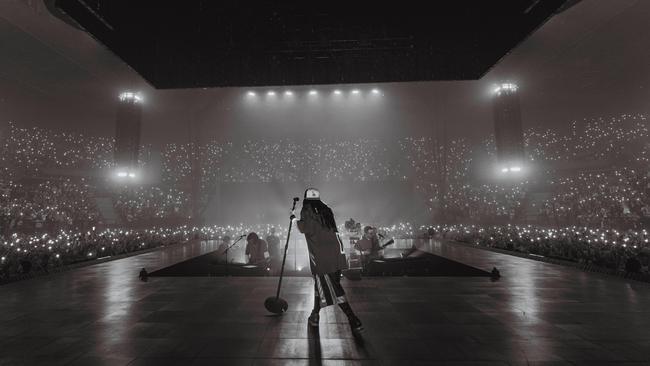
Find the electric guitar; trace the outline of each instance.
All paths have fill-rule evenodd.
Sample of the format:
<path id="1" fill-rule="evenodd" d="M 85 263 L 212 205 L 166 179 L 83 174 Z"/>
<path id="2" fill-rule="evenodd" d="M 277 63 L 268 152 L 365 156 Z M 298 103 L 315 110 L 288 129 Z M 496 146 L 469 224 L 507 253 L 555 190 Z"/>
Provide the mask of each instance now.
<path id="1" fill-rule="evenodd" d="M 394 239 L 390 239 L 389 241 L 384 244 L 380 246 L 380 250 L 384 249 L 385 248 L 390 245 L 394 244 Z"/>

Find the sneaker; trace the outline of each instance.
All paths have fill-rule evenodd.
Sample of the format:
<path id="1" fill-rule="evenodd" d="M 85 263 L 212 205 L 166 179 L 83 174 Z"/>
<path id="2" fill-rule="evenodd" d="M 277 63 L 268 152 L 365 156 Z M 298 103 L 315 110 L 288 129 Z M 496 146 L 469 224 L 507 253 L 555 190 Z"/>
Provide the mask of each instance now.
<path id="1" fill-rule="evenodd" d="M 319 313 L 317 312 L 312 312 L 308 319 L 308 324 L 313 327 L 318 327 L 319 325 Z"/>
<path id="2" fill-rule="evenodd" d="M 363 331 L 364 329 L 362 324 L 360 320 L 355 316 L 349 318 L 349 323 L 351 328 L 353 332 L 358 333 Z"/>

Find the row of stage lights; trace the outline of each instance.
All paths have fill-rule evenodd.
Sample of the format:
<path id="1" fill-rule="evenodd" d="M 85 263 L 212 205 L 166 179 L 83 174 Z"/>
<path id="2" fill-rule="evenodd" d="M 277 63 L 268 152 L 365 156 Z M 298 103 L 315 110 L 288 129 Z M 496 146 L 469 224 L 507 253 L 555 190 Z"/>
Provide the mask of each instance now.
<path id="1" fill-rule="evenodd" d="M 273 90 L 269 90 L 264 94 L 268 97 L 274 97 L 280 94 Z M 319 95 L 319 91 L 311 89 L 306 94 L 311 97 L 315 97 Z M 369 91 L 369 95 L 381 95 L 380 89 L 374 88 Z M 358 89 L 354 89 L 349 92 L 350 96 L 351 95 L 357 96 L 362 94 L 362 91 Z M 292 97 L 296 94 L 291 90 L 287 90 L 282 93 L 285 97 Z M 257 97 L 258 93 L 254 91 L 248 91 L 246 94 L 247 97 L 252 98 Z M 343 91 L 339 89 L 336 89 L 331 92 L 332 95 L 338 96 L 343 95 Z"/>

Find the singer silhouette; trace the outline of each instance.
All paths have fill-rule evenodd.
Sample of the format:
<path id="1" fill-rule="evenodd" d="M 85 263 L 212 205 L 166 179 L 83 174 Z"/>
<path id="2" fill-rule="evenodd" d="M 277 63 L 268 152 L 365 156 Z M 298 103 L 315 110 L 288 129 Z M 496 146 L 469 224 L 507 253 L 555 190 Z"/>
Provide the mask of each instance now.
<path id="1" fill-rule="evenodd" d="M 363 330 L 362 323 L 354 313 L 346 297 L 340 282 L 342 270 L 347 269 L 347 265 L 343 245 L 340 239 L 332 210 L 320 199 L 320 192 L 314 188 L 310 188 L 305 191 L 303 205 L 300 213 L 301 217 L 297 224 L 299 231 L 305 235 L 309 252 L 311 272 L 314 278 L 314 307 L 308 321 L 310 325 L 316 327 L 319 323 L 319 312 L 322 307 L 337 304 L 343 310 L 347 317 L 353 332 L 359 332 Z"/>

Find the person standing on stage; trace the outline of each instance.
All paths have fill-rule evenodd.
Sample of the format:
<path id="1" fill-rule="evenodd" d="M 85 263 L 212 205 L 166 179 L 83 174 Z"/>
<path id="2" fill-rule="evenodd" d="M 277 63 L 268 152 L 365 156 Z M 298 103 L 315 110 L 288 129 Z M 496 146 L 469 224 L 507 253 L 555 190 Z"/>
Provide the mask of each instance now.
<path id="1" fill-rule="evenodd" d="M 314 327 L 318 326 L 319 320 L 319 312 L 322 307 L 338 304 L 348 318 L 352 331 L 357 332 L 363 330 L 362 323 L 354 313 L 346 298 L 345 293 L 340 283 L 342 270 L 347 269 L 347 263 L 342 243 L 339 236 L 332 210 L 321 200 L 319 191 L 314 188 L 310 188 L 305 191 L 303 205 L 301 211 L 301 217 L 297 224 L 299 231 L 305 235 L 308 247 L 311 272 L 314 278 L 315 287 L 314 294 L 314 308 L 308 319 L 309 324 Z M 291 220 L 296 219 L 292 211 Z"/>
<path id="2" fill-rule="evenodd" d="M 222 238 L 222 242 L 218 245 L 217 252 L 219 256 L 223 256 L 226 252 L 232 243 L 231 242 L 231 237 L 227 235 L 226 235 Z"/>
<path id="3" fill-rule="evenodd" d="M 272 272 L 278 272 L 281 266 L 281 261 L 282 261 L 280 253 L 280 240 L 275 233 L 275 229 L 276 228 L 272 227 L 269 234 L 266 238 L 266 242 L 267 242 Z"/>
<path id="4" fill-rule="evenodd" d="M 264 263 L 266 259 L 264 254 L 268 252 L 268 247 L 266 242 L 260 238 L 255 232 L 251 232 L 247 237 L 247 245 L 244 253 L 248 256 L 248 264 L 259 264 Z"/>

